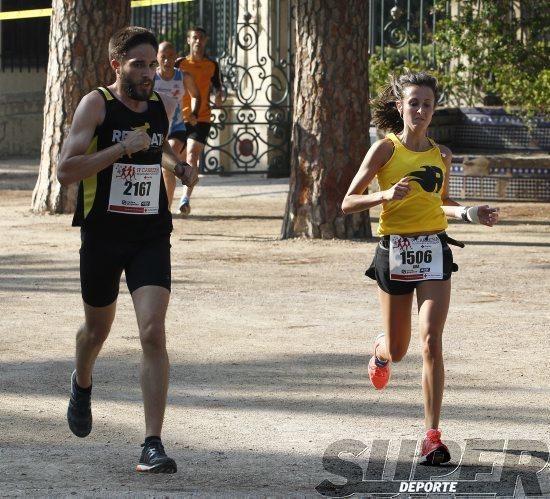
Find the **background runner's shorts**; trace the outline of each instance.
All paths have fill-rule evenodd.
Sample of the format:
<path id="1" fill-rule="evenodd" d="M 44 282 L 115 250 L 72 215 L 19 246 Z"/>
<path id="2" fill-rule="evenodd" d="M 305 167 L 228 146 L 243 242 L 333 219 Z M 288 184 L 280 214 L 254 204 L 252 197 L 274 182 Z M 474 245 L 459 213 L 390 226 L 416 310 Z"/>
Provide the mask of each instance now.
<path id="1" fill-rule="evenodd" d="M 389 238 L 382 238 L 377 245 L 374 258 L 370 266 L 365 273 L 366 276 L 377 281 L 378 285 L 382 290 L 391 295 L 402 295 L 411 293 L 421 283 L 426 281 L 396 281 L 390 279 L 389 264 Z M 447 243 L 445 235 L 440 236 L 442 245 L 443 255 L 443 279 L 428 279 L 431 280 L 446 280 L 450 279 L 452 272 L 458 270 L 458 266 L 454 264 L 452 252 Z"/>
<path id="2" fill-rule="evenodd" d="M 197 122 L 195 126 L 187 122 L 185 123 L 186 129 L 186 133 L 187 139 L 191 139 L 201 143 L 206 144 L 208 136 L 211 126 L 210 122 Z"/>
<path id="3" fill-rule="evenodd" d="M 180 141 L 185 144 L 187 139 L 187 132 L 185 129 L 181 130 L 170 131 L 167 138 L 170 139 L 176 139 Z"/>
<path id="4" fill-rule="evenodd" d="M 165 235 L 141 241 L 128 242 L 102 238 L 90 233 L 81 232 L 80 265 L 81 291 L 84 302 L 90 306 L 101 307 L 109 305 L 117 299 L 122 272 L 125 272 L 127 284 L 130 293 L 143 286 L 150 285 L 156 285 L 171 291 L 170 235 Z"/>

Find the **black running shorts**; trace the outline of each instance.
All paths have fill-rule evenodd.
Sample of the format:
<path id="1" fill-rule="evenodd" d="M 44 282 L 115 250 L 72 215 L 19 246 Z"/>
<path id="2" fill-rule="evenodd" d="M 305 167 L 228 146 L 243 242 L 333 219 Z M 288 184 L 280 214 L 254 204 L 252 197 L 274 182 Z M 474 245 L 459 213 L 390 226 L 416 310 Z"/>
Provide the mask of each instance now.
<path id="1" fill-rule="evenodd" d="M 124 271 L 128 288 L 131 293 L 142 286 L 151 285 L 163 287 L 171 291 L 170 234 L 140 241 L 126 242 L 102 238 L 94 234 L 81 232 L 80 267 L 81 291 L 84 302 L 90 306 L 99 307 L 110 305 L 117 299 L 122 272 Z"/>
<path id="2" fill-rule="evenodd" d="M 187 131 L 185 130 L 178 130 L 173 132 L 169 132 L 168 139 L 176 139 L 180 141 L 185 144 L 187 139 Z"/>
<path id="3" fill-rule="evenodd" d="M 186 129 L 186 135 L 187 139 L 191 139 L 201 143 L 206 144 L 211 125 L 209 122 L 199 122 L 194 125 L 187 122 L 185 123 Z"/>
<path id="4" fill-rule="evenodd" d="M 366 276 L 377 281 L 378 285 L 382 290 L 391 295 L 405 295 L 413 292 L 418 285 L 426 281 L 398 281 L 390 279 L 389 264 L 389 237 L 383 237 L 377 245 L 374 258 L 370 266 L 365 273 Z M 443 256 L 443 279 L 429 279 L 432 280 L 449 280 L 453 271 L 457 271 L 458 267 L 453 262 L 453 254 L 447 242 L 446 233 L 439 236 L 442 242 Z"/>

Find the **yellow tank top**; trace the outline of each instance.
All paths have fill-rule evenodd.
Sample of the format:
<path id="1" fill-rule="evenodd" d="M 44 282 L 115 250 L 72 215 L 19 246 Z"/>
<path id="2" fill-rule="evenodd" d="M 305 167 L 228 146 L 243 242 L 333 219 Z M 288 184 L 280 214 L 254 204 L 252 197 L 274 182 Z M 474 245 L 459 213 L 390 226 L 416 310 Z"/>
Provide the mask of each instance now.
<path id="1" fill-rule="evenodd" d="M 391 133 L 386 137 L 393 142 L 394 152 L 386 164 L 382 166 L 377 175 L 380 190 L 387 190 L 404 177 L 408 176 L 411 189 L 408 195 L 402 200 L 384 202 L 379 220 L 378 235 L 384 235 L 397 234 L 401 235 L 422 233 L 445 230 L 448 224 L 447 219 L 441 207 L 442 203 L 441 194 L 447 169 L 442 159 L 440 150 L 430 138 L 433 147 L 427 151 L 419 152 L 411 151 L 404 146 L 395 134 Z"/>

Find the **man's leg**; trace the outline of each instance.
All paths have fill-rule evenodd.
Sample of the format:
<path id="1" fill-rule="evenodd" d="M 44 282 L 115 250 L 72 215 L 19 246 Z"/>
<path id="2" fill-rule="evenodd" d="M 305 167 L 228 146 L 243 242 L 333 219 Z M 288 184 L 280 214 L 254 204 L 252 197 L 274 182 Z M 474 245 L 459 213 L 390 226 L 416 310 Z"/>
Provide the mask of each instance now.
<path id="1" fill-rule="evenodd" d="M 143 352 L 141 371 L 141 383 L 144 405 L 146 429 L 146 436 L 141 456 L 136 470 L 141 472 L 160 473 L 174 473 L 178 470 L 175 461 L 167 456 L 160 437 L 163 423 L 167 395 L 169 372 L 169 362 L 166 349 L 165 330 L 164 326 L 166 311 L 169 300 L 169 291 L 164 287 L 149 285 L 136 289 L 132 294 L 138 324 Z"/>
<path id="2" fill-rule="evenodd" d="M 115 316 L 116 306 L 116 300 L 110 305 L 103 307 L 93 307 L 84 303 L 85 317 L 85 322 L 80 328 L 77 334 L 76 347 L 76 368 L 71 377 L 71 395 L 67 415 L 68 424 L 72 432 L 79 437 L 84 437 L 88 435 L 92 428 L 91 396 L 92 384 L 92 373 L 95 361 L 108 335 Z"/>
<path id="3" fill-rule="evenodd" d="M 187 154 L 187 161 L 197 172 L 199 165 L 199 159 L 202 152 L 204 150 L 205 144 L 196 140 L 190 138 L 188 139 Z M 187 215 L 191 212 L 190 203 L 190 198 L 194 188 L 195 187 L 183 186 L 183 193 L 180 202 L 179 210 L 183 215 Z"/>
<path id="4" fill-rule="evenodd" d="M 170 210 L 172 204 L 175 192 L 177 182 L 174 173 L 164 168 L 163 167 L 162 171 L 167 193 L 168 205 Z M 186 161 L 186 154 L 185 143 L 176 138 L 170 138 L 169 143 L 177 157 L 182 161 Z"/>
<path id="5" fill-rule="evenodd" d="M 176 184 L 176 178 L 173 172 L 170 171 L 163 167 L 162 172 L 167 194 L 168 208 L 170 211 L 175 192 Z"/>
<path id="6" fill-rule="evenodd" d="M 92 383 L 92 372 L 97 357 L 109 333 L 115 317 L 116 307 L 116 301 L 110 305 L 103 307 L 93 307 L 84 303 L 85 318 L 85 322 L 79 329 L 76 340 L 76 380 L 78 385 L 83 388 L 89 387 Z"/>
<path id="7" fill-rule="evenodd" d="M 146 437 L 155 436 L 160 437 L 162 429 L 167 396 L 169 372 L 169 361 L 166 348 L 165 327 L 165 320 L 170 294 L 166 288 L 158 286 L 143 286 L 132 292 L 132 297 L 136 314 L 142 348 L 141 383 L 144 405 L 146 432 Z"/>

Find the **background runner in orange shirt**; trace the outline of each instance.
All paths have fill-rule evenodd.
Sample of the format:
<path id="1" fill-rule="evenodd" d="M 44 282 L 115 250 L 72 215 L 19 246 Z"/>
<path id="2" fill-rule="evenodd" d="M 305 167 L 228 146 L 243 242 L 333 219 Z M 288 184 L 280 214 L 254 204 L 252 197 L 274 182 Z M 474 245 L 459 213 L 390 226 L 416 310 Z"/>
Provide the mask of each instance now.
<path id="1" fill-rule="evenodd" d="M 186 94 L 183 98 L 183 118 L 186 128 L 186 142 L 187 162 L 198 171 L 199 157 L 205 146 L 211 125 L 211 111 L 209 99 L 211 89 L 215 90 L 214 108 L 221 106 L 222 98 L 222 87 L 218 64 L 205 55 L 208 38 L 205 28 L 195 26 L 188 30 L 187 42 L 190 48 L 189 55 L 182 60 L 179 65 L 180 69 L 190 74 L 198 87 L 200 95 L 200 105 L 198 116 L 192 110 L 190 96 Z M 194 186 L 184 186 L 183 193 L 180 202 L 179 211 L 186 216 L 191 212 L 190 199 Z"/>

